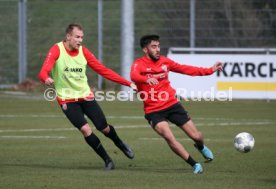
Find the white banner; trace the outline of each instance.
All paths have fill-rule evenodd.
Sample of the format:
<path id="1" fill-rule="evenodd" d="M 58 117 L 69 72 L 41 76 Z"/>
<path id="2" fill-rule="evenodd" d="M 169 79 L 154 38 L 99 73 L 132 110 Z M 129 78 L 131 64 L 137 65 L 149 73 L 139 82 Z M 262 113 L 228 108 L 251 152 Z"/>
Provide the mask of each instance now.
<path id="1" fill-rule="evenodd" d="M 209 97 L 224 100 L 220 98 L 254 99 L 276 99 L 276 55 L 254 55 L 220 54 L 222 55 L 214 54 L 168 54 L 168 57 L 178 63 L 202 67 L 210 67 L 219 61 L 224 63 L 224 70 L 209 76 L 198 76 L 194 77 L 171 72 L 169 77 L 172 85 L 177 91 L 177 94 L 184 98 L 200 98 Z"/>

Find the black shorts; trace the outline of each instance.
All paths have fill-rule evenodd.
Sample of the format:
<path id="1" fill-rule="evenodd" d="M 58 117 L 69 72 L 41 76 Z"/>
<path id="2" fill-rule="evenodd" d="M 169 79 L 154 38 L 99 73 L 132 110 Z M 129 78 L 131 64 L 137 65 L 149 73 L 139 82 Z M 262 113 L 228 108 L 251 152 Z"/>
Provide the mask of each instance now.
<path id="1" fill-rule="evenodd" d="M 75 127 L 79 129 L 84 125 L 88 123 L 84 116 L 86 115 L 93 123 L 95 125 L 96 129 L 101 131 L 107 127 L 107 122 L 104 114 L 100 107 L 96 101 L 97 100 L 93 100 L 89 101 L 82 101 L 72 102 L 61 105 L 62 110 L 66 116 Z"/>
<path id="2" fill-rule="evenodd" d="M 151 126 L 154 127 L 160 122 L 165 121 L 169 121 L 177 125 L 177 126 L 181 126 L 187 122 L 191 119 L 188 113 L 180 103 L 177 103 L 163 110 L 158 111 L 147 114 L 145 114 L 145 117 L 148 121 Z"/>

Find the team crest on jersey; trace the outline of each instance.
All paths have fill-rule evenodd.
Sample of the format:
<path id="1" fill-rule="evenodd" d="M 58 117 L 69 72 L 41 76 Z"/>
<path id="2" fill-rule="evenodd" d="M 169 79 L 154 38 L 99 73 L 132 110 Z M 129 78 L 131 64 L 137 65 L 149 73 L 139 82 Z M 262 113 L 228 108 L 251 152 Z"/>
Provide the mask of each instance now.
<path id="1" fill-rule="evenodd" d="M 168 70 L 167 65 L 164 65 L 164 63 L 161 67 L 166 73 Z"/>

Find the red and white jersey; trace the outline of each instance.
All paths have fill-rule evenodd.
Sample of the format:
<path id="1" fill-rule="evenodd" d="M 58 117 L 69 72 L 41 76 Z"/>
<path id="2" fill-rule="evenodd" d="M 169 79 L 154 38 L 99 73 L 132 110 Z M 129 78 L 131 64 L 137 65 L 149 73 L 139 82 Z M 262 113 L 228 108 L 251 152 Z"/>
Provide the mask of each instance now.
<path id="1" fill-rule="evenodd" d="M 145 114 L 165 109 L 177 103 L 178 101 L 176 97 L 176 91 L 172 87 L 168 79 L 168 75 L 170 71 L 184 74 L 192 76 L 198 76 L 211 75 L 213 72 L 212 68 L 204 68 L 185 65 L 177 63 L 170 59 L 160 55 L 160 59 L 158 61 L 154 61 L 144 56 L 134 61 L 131 70 L 131 79 L 137 86 L 140 96 L 144 103 L 144 108 Z M 160 82 L 156 85 L 150 85 L 146 82 L 150 78 L 155 78 Z"/>

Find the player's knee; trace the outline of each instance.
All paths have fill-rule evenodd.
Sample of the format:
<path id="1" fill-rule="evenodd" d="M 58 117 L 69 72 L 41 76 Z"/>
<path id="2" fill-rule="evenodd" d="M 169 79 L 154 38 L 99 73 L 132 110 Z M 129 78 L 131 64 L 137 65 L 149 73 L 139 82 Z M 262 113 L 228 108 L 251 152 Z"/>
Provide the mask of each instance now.
<path id="1" fill-rule="evenodd" d="M 94 124 L 96 128 L 96 129 L 104 134 L 109 132 L 109 126 L 105 119 L 100 119 L 95 123 Z"/>
<path id="2" fill-rule="evenodd" d="M 100 131 L 105 135 L 109 133 L 110 132 L 110 128 L 109 125 L 105 125 L 107 126 L 105 127 L 101 130 Z"/>
<path id="3" fill-rule="evenodd" d="M 90 136 L 92 134 L 92 130 L 90 126 L 88 125 L 90 124 L 87 124 L 83 125 L 80 129 L 80 130 L 84 137 Z"/>

